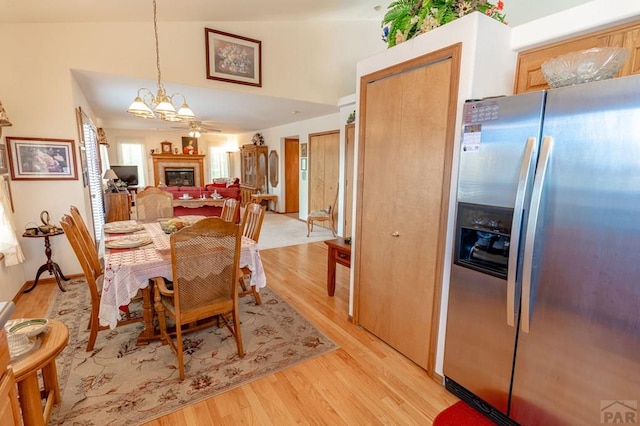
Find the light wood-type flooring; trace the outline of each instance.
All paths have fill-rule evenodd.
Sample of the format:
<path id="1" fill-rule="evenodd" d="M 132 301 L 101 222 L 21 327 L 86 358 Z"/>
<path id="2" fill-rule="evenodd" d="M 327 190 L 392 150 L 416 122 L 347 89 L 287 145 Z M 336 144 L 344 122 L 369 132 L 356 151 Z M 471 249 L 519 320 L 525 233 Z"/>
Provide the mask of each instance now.
<path id="1" fill-rule="evenodd" d="M 339 349 L 208 399 L 152 421 L 145 425 L 236 425 L 243 424 L 276 425 L 306 424 L 319 425 L 430 425 L 438 412 L 457 401 L 456 397 L 446 391 L 443 386 L 429 377 L 425 371 L 365 330 L 351 323 L 348 318 L 349 270 L 338 265 L 335 297 L 328 297 L 326 291 L 327 248 L 323 242 L 260 251 L 270 287 L 339 345 Z M 50 296 L 59 290 L 54 282 L 39 283 L 32 292 L 22 295 L 18 301 L 13 317 L 40 317 L 46 314 Z"/>

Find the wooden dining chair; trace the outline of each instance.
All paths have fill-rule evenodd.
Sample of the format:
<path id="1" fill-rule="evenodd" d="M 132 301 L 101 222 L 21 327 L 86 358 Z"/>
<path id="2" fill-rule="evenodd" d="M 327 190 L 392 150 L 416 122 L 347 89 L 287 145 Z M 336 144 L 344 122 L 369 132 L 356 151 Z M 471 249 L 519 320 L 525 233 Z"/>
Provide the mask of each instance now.
<path id="1" fill-rule="evenodd" d="M 144 189 L 143 191 L 137 193 L 135 202 L 136 216 L 137 220 L 148 220 L 173 217 L 173 196 L 170 192 L 154 187 Z"/>
<path id="2" fill-rule="evenodd" d="M 81 235 L 79 227 L 75 222 L 72 216 L 68 215 L 64 215 L 60 222 L 62 228 L 81 266 L 87 283 L 90 295 L 91 307 L 89 326 L 90 333 L 86 351 L 92 351 L 96 341 L 98 332 L 109 328 L 105 326 L 100 326 L 98 317 L 102 288 L 102 284 L 104 276 L 101 270 L 97 269 L 95 263 L 91 260 L 95 255 L 97 258 L 97 249 L 94 244 L 87 244 L 87 241 Z M 123 319 L 116 324 L 120 326 L 143 321 L 142 315 L 138 313 L 134 314 L 128 311 L 128 306 L 126 310 L 123 314 Z"/>
<path id="3" fill-rule="evenodd" d="M 266 207 L 256 203 L 248 203 L 245 208 L 242 222 L 243 236 L 247 237 L 253 240 L 257 243 L 259 239 L 260 233 L 266 210 Z M 247 284 L 251 277 L 251 270 L 246 266 L 240 268 L 242 275 L 239 279 L 239 283 L 242 289 L 239 294 L 240 298 L 251 294 L 253 296 L 257 305 L 261 305 L 262 304 L 260 296 L 254 285 Z"/>
<path id="4" fill-rule="evenodd" d="M 237 280 L 240 273 L 238 269 L 241 245 L 241 226 L 217 217 L 209 217 L 199 221 L 172 234 L 170 239 L 173 282 L 170 286 L 164 278 L 155 278 L 154 283 L 154 307 L 157 312 L 163 344 L 169 344 L 177 356 L 180 380 L 184 380 L 185 374 L 183 347 L 183 326 L 215 317 L 224 322 L 236 341 L 238 356 L 244 356 L 238 308 Z M 175 341 L 167 329 L 167 316 L 173 319 L 175 326 Z M 233 325 L 226 318 L 230 315 Z"/>
<path id="5" fill-rule="evenodd" d="M 86 252 L 89 257 L 89 262 L 91 262 L 95 274 L 97 274 L 95 278 L 103 273 L 104 268 L 103 261 L 101 261 L 97 250 L 97 245 L 90 233 L 82 216 L 76 206 L 70 205 L 70 214 L 82 240 L 86 248 Z"/>
<path id="6" fill-rule="evenodd" d="M 313 210 L 308 214 L 306 222 L 308 231 L 307 238 L 313 230 L 313 226 L 314 222 L 322 222 L 329 221 L 331 230 L 334 237 L 336 236 L 335 222 L 336 208 L 338 197 L 338 188 L 336 185 L 336 190 L 335 197 L 332 204 L 325 209 Z"/>
<path id="7" fill-rule="evenodd" d="M 232 197 L 225 199 L 220 217 L 224 220 L 228 222 L 238 222 L 239 214 L 240 202 Z"/>

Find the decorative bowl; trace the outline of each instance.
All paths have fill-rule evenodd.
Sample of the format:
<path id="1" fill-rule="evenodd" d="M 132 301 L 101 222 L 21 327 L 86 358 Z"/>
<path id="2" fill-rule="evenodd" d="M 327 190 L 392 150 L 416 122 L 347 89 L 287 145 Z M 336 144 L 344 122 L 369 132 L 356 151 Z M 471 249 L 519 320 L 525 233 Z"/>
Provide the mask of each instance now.
<path id="1" fill-rule="evenodd" d="M 600 47 L 574 52 L 556 57 L 547 61 L 542 64 L 542 72 L 548 84 L 553 88 L 562 87 L 594 81 L 609 79 L 615 76 L 624 63 L 628 56 L 629 50 L 625 48 L 605 47 Z"/>

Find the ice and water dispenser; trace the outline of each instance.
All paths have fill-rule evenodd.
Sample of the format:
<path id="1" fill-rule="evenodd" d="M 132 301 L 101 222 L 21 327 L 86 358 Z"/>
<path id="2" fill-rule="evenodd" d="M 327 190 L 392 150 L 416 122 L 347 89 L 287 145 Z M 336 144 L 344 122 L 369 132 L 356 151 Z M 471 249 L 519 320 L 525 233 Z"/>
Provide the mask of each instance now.
<path id="1" fill-rule="evenodd" d="M 455 253 L 454 260 L 455 264 L 506 279 L 507 276 L 513 209 L 500 207 L 474 204 L 460 202 L 458 205 Z"/>

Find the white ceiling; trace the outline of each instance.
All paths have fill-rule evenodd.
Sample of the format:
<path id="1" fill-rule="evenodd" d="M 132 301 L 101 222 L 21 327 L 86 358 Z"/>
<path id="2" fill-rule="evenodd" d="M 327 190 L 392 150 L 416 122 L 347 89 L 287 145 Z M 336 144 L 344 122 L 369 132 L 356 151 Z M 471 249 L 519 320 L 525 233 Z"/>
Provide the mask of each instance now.
<path id="1" fill-rule="evenodd" d="M 158 21 L 199 22 L 238 21 L 371 20 L 380 22 L 391 0 L 182 0 L 158 0 Z M 213 120 L 213 126 L 231 134 L 245 133 L 326 115 L 339 111 L 337 105 L 325 105 L 208 88 L 176 85 L 171 83 L 171 93 L 183 93 L 192 109 L 200 120 Z M 152 0 L 0 0 L 0 23 L 102 22 L 150 22 L 152 17 Z M 155 88 L 156 82 L 85 71 L 74 71 L 80 87 L 92 109 L 104 127 L 124 129 L 155 129 L 167 130 L 176 125 L 155 120 L 142 120 L 131 117 L 123 110 L 132 102 L 132 95 L 141 87 Z M 511 25 L 520 24 L 583 3 L 588 0 L 504 0 L 507 17 Z"/>

